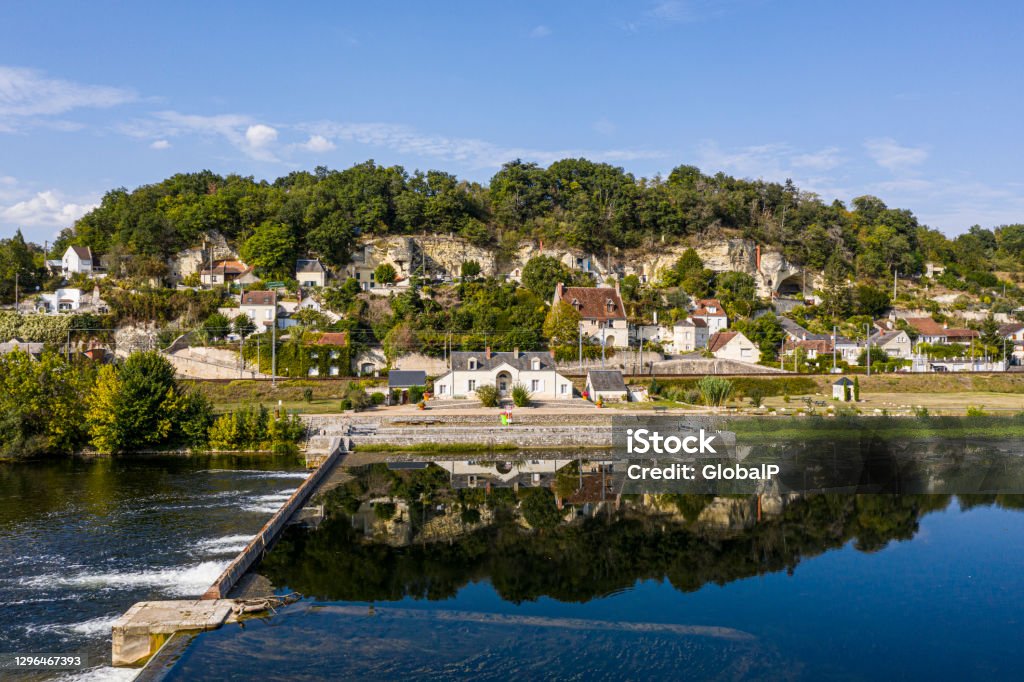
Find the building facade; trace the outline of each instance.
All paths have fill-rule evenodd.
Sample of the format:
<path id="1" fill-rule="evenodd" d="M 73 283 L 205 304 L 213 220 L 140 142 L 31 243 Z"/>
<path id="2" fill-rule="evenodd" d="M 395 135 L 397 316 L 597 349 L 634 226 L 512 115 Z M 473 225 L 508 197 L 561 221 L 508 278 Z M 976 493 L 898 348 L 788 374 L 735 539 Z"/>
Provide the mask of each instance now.
<path id="1" fill-rule="evenodd" d="M 449 372 L 434 381 L 434 393 L 439 398 L 475 397 L 477 388 L 487 385 L 495 386 L 502 397 L 510 397 L 513 386 L 520 384 L 530 391 L 534 399 L 547 400 L 571 399 L 573 395 L 573 386 L 571 381 L 557 372 L 553 358 L 547 352 L 492 352 L 487 350 L 480 352 L 454 352 L 451 356 L 451 368 Z"/>

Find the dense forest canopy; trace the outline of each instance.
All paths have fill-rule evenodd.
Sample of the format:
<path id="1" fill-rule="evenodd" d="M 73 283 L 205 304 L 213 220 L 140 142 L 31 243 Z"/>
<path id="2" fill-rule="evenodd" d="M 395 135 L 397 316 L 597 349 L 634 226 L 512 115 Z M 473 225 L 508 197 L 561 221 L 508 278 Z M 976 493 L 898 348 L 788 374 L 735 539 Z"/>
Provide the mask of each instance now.
<path id="1" fill-rule="evenodd" d="M 619 167 L 582 159 L 563 159 L 546 168 L 518 159 L 505 164 L 485 186 L 441 171 L 409 172 L 400 166 L 383 167 L 370 160 L 337 172 L 320 166 L 312 173 L 300 170 L 270 182 L 236 175 L 221 176 L 209 171 L 179 175 L 131 191 L 121 188 L 107 192 L 99 206 L 62 233 L 52 253 L 60 252 L 70 244 L 90 245 L 98 253 L 132 255 L 136 261 L 154 263 L 199 242 L 204 233 L 217 230 L 270 270 L 309 252 L 336 266 L 346 264 L 359 237 L 422 233 L 454 234 L 511 255 L 520 240 L 529 239 L 606 254 L 629 248 L 648 248 L 693 237 L 735 234 L 781 249 L 792 262 L 823 270 L 832 258 L 838 268 L 861 277 L 889 277 L 894 269 L 906 275 L 920 273 L 926 260 L 951 264 L 960 275 L 993 270 L 1018 271 L 1024 262 L 1024 225 L 1009 225 L 990 230 L 975 226 L 953 240 L 920 224 L 909 210 L 888 208 L 878 197 L 860 196 L 847 205 L 798 190 L 789 179 L 784 183 L 739 179 L 720 173 L 708 176 L 693 166 L 677 166 L 667 177 L 637 178 Z"/>

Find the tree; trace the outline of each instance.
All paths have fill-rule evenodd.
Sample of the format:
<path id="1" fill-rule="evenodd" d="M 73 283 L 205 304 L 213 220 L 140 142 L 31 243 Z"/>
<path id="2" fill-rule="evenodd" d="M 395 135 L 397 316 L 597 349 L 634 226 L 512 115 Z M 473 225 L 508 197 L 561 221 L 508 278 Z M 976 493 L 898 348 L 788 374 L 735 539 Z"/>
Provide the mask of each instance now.
<path id="1" fill-rule="evenodd" d="M 232 328 L 232 323 L 226 316 L 218 312 L 210 315 L 204 322 L 202 326 L 203 332 L 207 338 L 215 340 L 225 338 Z M 240 317 L 249 318 L 244 315 Z"/>
<path id="2" fill-rule="evenodd" d="M 694 249 L 688 248 L 672 266 L 662 273 L 662 283 L 668 286 L 683 286 L 687 279 L 701 272 L 704 268 L 703 263 L 700 257 Z"/>
<path id="3" fill-rule="evenodd" d="M 201 394 L 185 392 L 176 382 L 174 368 L 168 360 L 155 351 L 132 354 L 119 369 L 107 364 L 101 369 L 89 397 L 86 418 L 93 444 L 100 452 L 115 453 L 159 446 L 175 440 L 195 445 L 205 434 L 210 419 L 211 407 Z"/>
<path id="4" fill-rule="evenodd" d="M 25 293 L 35 291 L 36 287 L 42 282 L 42 274 L 32 252 L 33 247 L 26 243 L 19 228 L 12 238 L 0 240 L 0 300 L 13 302 L 15 295 L 16 276 L 21 300 L 25 300 Z"/>
<path id="5" fill-rule="evenodd" d="M 243 259 L 266 277 L 285 279 L 293 276 L 296 256 L 296 240 L 289 226 L 283 223 L 267 221 L 257 226 L 253 233 L 243 244 L 240 252 Z"/>
<path id="6" fill-rule="evenodd" d="M 257 328 L 255 324 L 249 316 L 245 314 L 242 314 L 235 317 L 232 325 L 235 333 L 244 338 L 255 332 Z"/>
<path id="7" fill-rule="evenodd" d="M 483 407 L 497 407 L 499 396 L 496 386 L 487 383 L 486 385 L 478 386 L 475 391 L 476 396 Z"/>
<path id="8" fill-rule="evenodd" d="M 832 319 L 846 318 L 850 313 L 852 306 L 852 295 L 849 283 L 846 278 L 846 271 L 844 263 L 834 254 L 830 259 L 824 273 L 824 283 L 821 293 L 821 309 Z"/>
<path id="9" fill-rule="evenodd" d="M 734 317 L 739 316 L 748 317 L 753 313 L 756 302 L 756 285 L 753 277 L 746 273 L 735 271 L 718 274 L 717 281 L 717 296 L 729 314 Z"/>
<path id="10" fill-rule="evenodd" d="M 385 285 L 393 284 L 397 277 L 397 273 L 394 267 L 388 263 L 380 263 L 374 271 L 374 277 L 376 282 Z"/>
<path id="11" fill-rule="evenodd" d="M 532 528 L 539 529 L 550 529 L 556 527 L 562 519 L 557 507 L 553 493 L 547 488 L 537 487 L 535 488 L 527 488 L 521 495 L 521 509 L 523 517 Z"/>
<path id="12" fill-rule="evenodd" d="M 562 300 L 552 307 L 545 318 L 543 328 L 544 335 L 550 339 L 553 345 L 565 345 L 574 343 L 578 340 L 581 318 L 580 313 L 569 302 Z"/>
<path id="13" fill-rule="evenodd" d="M 460 274 L 463 279 L 472 279 L 476 277 L 480 274 L 481 270 L 480 264 L 477 261 L 472 260 L 466 261 L 461 264 L 461 270 Z"/>
<path id="14" fill-rule="evenodd" d="M 885 290 L 870 286 L 870 285 L 863 284 L 856 287 L 856 314 L 867 315 L 874 319 L 880 316 L 890 307 L 891 301 L 889 293 Z"/>
<path id="15" fill-rule="evenodd" d="M 542 255 L 531 258 L 524 267 L 522 273 L 522 284 L 528 289 L 544 300 L 549 300 L 553 297 L 557 284 L 566 282 L 571 279 L 571 272 L 558 260 L 551 256 Z"/>
<path id="16" fill-rule="evenodd" d="M 634 274 L 623 277 L 620 283 L 620 292 L 624 301 L 631 302 L 635 301 L 639 297 L 641 286 L 639 277 Z"/>

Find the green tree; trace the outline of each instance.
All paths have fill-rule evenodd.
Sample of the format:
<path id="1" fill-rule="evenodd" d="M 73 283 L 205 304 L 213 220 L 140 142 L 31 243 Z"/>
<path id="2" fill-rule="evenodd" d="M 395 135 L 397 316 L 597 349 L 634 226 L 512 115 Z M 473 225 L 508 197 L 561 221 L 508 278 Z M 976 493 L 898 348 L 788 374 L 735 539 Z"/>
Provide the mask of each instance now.
<path id="1" fill-rule="evenodd" d="M 378 265 L 374 271 L 374 280 L 380 284 L 387 285 L 394 283 L 397 277 L 397 273 L 394 267 L 388 263 L 382 263 Z"/>
<path id="2" fill-rule="evenodd" d="M 297 248 L 296 239 L 288 225 L 277 222 L 267 221 L 260 224 L 242 246 L 240 253 L 247 264 L 254 267 L 266 278 L 286 279 L 293 277 Z"/>
<path id="3" fill-rule="evenodd" d="M 480 264 L 477 261 L 471 260 L 470 261 L 466 261 L 461 264 L 460 274 L 463 279 L 472 279 L 476 277 L 480 274 L 481 270 Z"/>
<path id="4" fill-rule="evenodd" d="M 756 303 L 756 284 L 752 276 L 746 273 L 735 271 L 722 273 L 716 278 L 717 286 L 717 296 L 731 317 L 739 316 L 748 317 L 753 313 Z"/>
<path id="5" fill-rule="evenodd" d="M 93 444 L 101 452 L 114 453 L 159 446 L 176 440 L 192 444 L 204 433 L 209 421 L 211 409 L 208 403 L 198 395 L 190 395 L 177 384 L 172 364 L 156 351 L 132 354 L 119 369 L 109 365 L 102 367 L 89 397 L 86 418 Z"/>
<path id="6" fill-rule="evenodd" d="M 873 318 L 879 317 L 890 307 L 891 301 L 889 293 L 885 290 L 870 286 L 870 285 L 863 284 L 856 287 L 856 308 L 855 313 L 861 315 L 867 315 Z"/>
<path id="7" fill-rule="evenodd" d="M 255 324 L 249 316 L 245 314 L 242 314 L 235 317 L 232 324 L 235 333 L 244 338 L 255 332 L 257 328 Z"/>
<path id="8" fill-rule="evenodd" d="M 498 404 L 499 397 L 497 389 L 494 385 L 487 384 L 487 385 L 478 386 L 475 391 L 476 396 L 483 407 L 496 407 Z"/>
<path id="9" fill-rule="evenodd" d="M 581 314 L 568 302 L 563 300 L 559 302 L 550 309 L 545 318 L 543 328 L 543 333 L 555 345 L 563 345 L 575 343 L 578 339 L 581 319 Z"/>
<path id="10" fill-rule="evenodd" d="M 571 272 L 558 260 L 551 256 L 542 255 L 531 258 L 524 267 L 522 273 L 522 282 L 525 287 L 544 300 L 549 300 L 553 297 L 557 284 L 571 281 Z"/>
<path id="11" fill-rule="evenodd" d="M 821 299 L 821 308 L 830 319 L 841 319 L 846 317 L 851 313 L 853 301 L 851 288 L 847 279 L 845 266 L 837 256 L 833 255 L 830 259 L 824 273 L 824 283 L 820 293 Z"/>
<path id="12" fill-rule="evenodd" d="M 232 323 L 226 316 L 218 312 L 210 315 L 204 322 L 202 326 L 203 332 L 208 339 L 223 339 L 232 330 Z M 249 318 L 244 315 L 240 317 Z"/>

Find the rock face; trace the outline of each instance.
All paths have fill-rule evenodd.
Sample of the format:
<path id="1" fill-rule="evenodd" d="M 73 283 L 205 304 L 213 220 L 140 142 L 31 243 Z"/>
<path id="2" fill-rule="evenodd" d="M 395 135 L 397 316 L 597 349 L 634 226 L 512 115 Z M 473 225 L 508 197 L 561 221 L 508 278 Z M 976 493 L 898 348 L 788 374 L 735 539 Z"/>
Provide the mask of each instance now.
<path id="1" fill-rule="evenodd" d="M 767 297 L 775 293 L 791 293 L 800 291 L 803 284 L 803 271 L 799 266 L 789 263 L 781 252 L 767 247 L 759 248 L 754 242 L 743 239 L 725 239 L 713 241 L 694 248 L 708 269 L 718 272 L 736 271 L 748 274 L 754 278 L 758 296 Z M 685 244 L 668 248 L 661 252 L 641 257 L 637 274 L 643 274 L 650 280 L 657 281 L 661 272 L 674 264 L 688 248 Z M 813 287 L 813 275 L 807 273 L 807 287 Z"/>
<path id="2" fill-rule="evenodd" d="M 481 275 L 490 276 L 498 273 L 494 252 L 473 245 L 461 238 L 453 236 L 431 235 L 428 236 L 410 236 L 386 238 L 373 242 L 373 259 L 375 263 L 388 263 L 394 266 L 399 276 L 408 276 L 422 267 L 428 277 L 445 278 L 453 278 L 460 277 L 462 262 L 475 261 L 481 266 Z"/>

